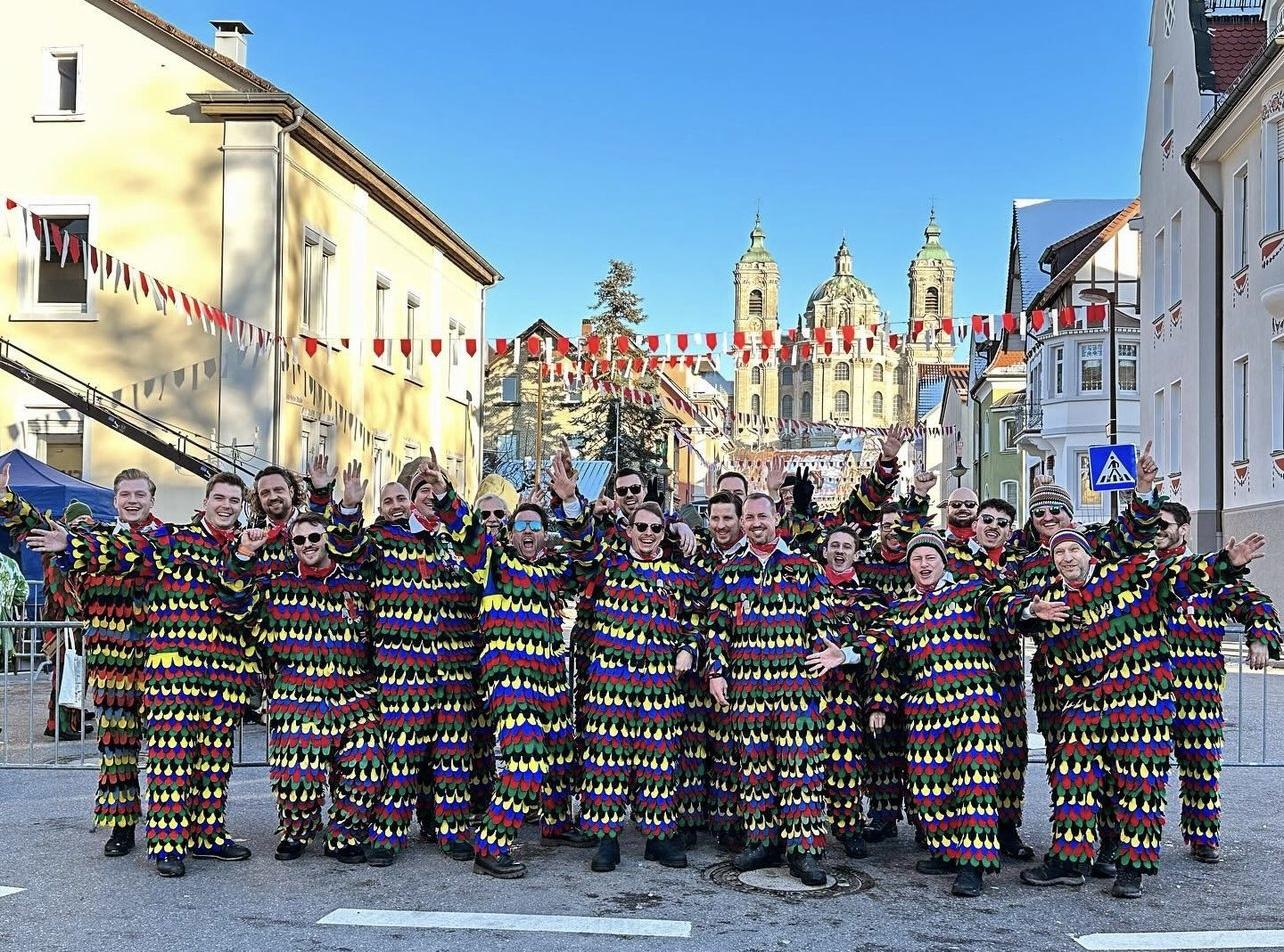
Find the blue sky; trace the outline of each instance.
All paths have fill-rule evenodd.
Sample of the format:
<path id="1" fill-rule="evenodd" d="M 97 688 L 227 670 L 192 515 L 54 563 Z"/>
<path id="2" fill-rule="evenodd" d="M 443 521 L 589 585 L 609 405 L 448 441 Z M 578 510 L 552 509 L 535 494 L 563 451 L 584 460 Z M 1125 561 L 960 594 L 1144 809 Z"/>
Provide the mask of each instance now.
<path id="1" fill-rule="evenodd" d="M 1149 58 L 1146 36 L 1150 4 L 1139 0 L 1088 4 L 993 0 L 925 0 L 891 3 L 564 3 L 542 4 L 316 0 L 306 6 L 241 0 L 142 0 L 149 8 L 209 43 L 209 17 L 244 18 L 253 30 L 248 65 L 305 102 L 426 201 L 506 276 L 488 298 L 489 336 L 512 334 L 539 316 L 570 332 L 579 324 L 611 256 L 633 262 L 653 332 L 728 330 L 732 304 L 731 274 L 760 202 L 767 243 L 781 267 L 781 316 L 791 323 L 814 286 L 832 273 L 835 247 L 846 234 L 857 274 L 870 283 L 895 320 L 906 314 L 906 273 L 933 201 L 958 270 L 955 312 L 1001 311 L 1013 197 L 1121 197 L 1136 194 Z"/>

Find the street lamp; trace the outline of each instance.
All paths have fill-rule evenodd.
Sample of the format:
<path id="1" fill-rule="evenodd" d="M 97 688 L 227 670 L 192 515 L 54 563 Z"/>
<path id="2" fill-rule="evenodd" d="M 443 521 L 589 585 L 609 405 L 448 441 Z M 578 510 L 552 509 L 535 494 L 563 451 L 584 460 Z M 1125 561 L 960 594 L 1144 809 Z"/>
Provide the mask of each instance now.
<path id="1" fill-rule="evenodd" d="M 1092 303 L 1102 303 L 1107 306 L 1108 336 L 1108 363 L 1110 379 L 1108 439 L 1109 445 L 1116 445 L 1118 421 L 1117 406 L 1117 396 L 1116 313 L 1117 301 L 1115 292 L 1105 289 L 1091 287 L 1080 292 L 1081 298 Z M 1118 516 L 1118 498 L 1113 491 L 1111 497 L 1111 508 L 1112 516 Z"/>
<path id="2" fill-rule="evenodd" d="M 967 474 L 967 469 L 964 465 L 962 459 L 963 447 L 963 443 L 961 439 L 957 439 L 955 447 L 956 451 L 956 463 L 949 471 L 949 475 L 956 479 L 956 489 L 961 488 L 961 483 L 963 476 Z"/>

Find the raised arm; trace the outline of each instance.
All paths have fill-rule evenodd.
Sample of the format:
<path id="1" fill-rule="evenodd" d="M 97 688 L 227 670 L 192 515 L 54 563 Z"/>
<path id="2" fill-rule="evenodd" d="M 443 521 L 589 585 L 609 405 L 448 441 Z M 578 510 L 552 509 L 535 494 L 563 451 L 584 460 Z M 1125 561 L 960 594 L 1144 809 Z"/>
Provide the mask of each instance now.
<path id="1" fill-rule="evenodd" d="M 311 463 L 308 472 L 309 494 L 307 506 L 309 511 L 323 515 L 330 509 L 337 472 L 331 464 L 329 458 L 322 453 L 318 453 Z"/>
<path id="2" fill-rule="evenodd" d="M 234 550 L 228 557 L 218 583 L 220 604 L 226 617 L 239 622 L 246 622 L 257 614 L 261 602 L 262 584 L 255 581 L 254 572 L 259 553 L 268 541 L 268 533 L 262 529 L 247 529 L 240 537 Z"/>
<path id="3" fill-rule="evenodd" d="M 369 550 L 370 544 L 365 532 L 362 515 L 362 504 L 369 485 L 362 477 L 362 467 L 359 461 L 353 460 L 348 463 L 343 474 L 344 491 L 338 505 L 330 509 L 330 546 L 337 558 L 344 562 L 355 565 L 363 565 L 371 555 Z"/>

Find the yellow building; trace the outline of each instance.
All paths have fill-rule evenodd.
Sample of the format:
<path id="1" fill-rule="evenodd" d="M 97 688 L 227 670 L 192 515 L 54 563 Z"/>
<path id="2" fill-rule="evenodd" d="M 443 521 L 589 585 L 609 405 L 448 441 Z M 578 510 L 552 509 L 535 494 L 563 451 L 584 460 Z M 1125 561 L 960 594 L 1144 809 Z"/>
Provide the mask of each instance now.
<path id="1" fill-rule="evenodd" d="M 318 446 L 340 459 L 359 456 L 376 484 L 395 477 L 401 464 L 434 445 L 457 484 L 471 489 L 480 473 L 480 409 L 484 347 L 463 344 L 484 339 L 485 291 L 501 278 L 496 269 L 425 205 L 307 107 L 245 66 L 250 30 L 241 22 L 217 21 L 211 48 L 127 0 L 49 0 L 7 10 L 0 110 L 0 192 L 173 286 L 288 340 L 305 334 L 322 341 L 315 354 L 250 346 L 207 334 L 173 305 L 162 315 L 149 303 L 43 262 L 35 239 L 0 229 L 0 335 L 19 349 L 7 353 L 49 378 L 83 383 L 181 435 L 212 443 L 251 472 L 270 460 L 297 469 Z M 184 518 L 201 495 L 201 479 L 38 389 L 0 374 L 1 440 L 104 484 L 123 466 L 144 466 L 159 484 L 158 509 L 167 518 Z M 434 356 L 427 338 L 447 340 Z M 374 338 L 392 339 L 377 356 Z M 414 339 L 403 355 L 398 338 Z"/>
<path id="2" fill-rule="evenodd" d="M 790 445 L 833 446 L 833 434 L 781 439 L 776 419 L 875 427 L 917 421 L 920 369 L 952 362 L 953 342 L 941 329 L 941 318 L 953 315 L 955 265 L 940 241 L 941 232 L 933 213 L 924 231 L 924 244 L 909 265 L 909 322 L 923 325 L 915 341 L 906 344 L 906 321 L 897 319 L 898 347 L 892 348 L 887 318 L 874 291 L 853 272 L 852 256 L 844 238 L 836 252 L 834 274 L 814 289 L 795 328 L 798 341 L 813 341 L 823 334 L 830 346 L 812 344 L 809 357 L 795 346 L 791 361 L 783 365 L 774 359 L 736 367 L 733 403 L 736 415 L 735 440 L 744 446 Z M 746 333 L 749 344 L 771 331 L 776 346 L 780 345 L 779 268 L 766 246 L 761 221 L 756 219 L 749 246 L 734 269 L 734 331 Z M 867 345 L 864 328 L 878 325 L 871 347 Z M 846 345 L 844 327 L 853 339 L 849 351 Z"/>

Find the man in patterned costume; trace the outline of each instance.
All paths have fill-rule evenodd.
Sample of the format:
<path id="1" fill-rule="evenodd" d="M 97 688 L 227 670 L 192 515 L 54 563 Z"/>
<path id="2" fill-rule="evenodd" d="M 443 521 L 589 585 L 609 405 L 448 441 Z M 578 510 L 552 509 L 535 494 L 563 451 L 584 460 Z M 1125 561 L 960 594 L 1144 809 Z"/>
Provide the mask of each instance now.
<path id="1" fill-rule="evenodd" d="M 408 490 L 399 483 L 387 484 L 380 491 L 380 517 L 366 528 L 361 525 L 361 504 L 368 488 L 355 461 L 345 469 L 343 498 L 334 519 L 333 544 L 341 559 L 355 562 L 370 586 L 373 619 L 372 638 L 383 722 L 386 769 L 385 785 L 371 817 L 371 841 L 366 860 L 373 866 L 389 866 L 406 846 L 416 810 L 421 772 L 429 764 L 433 783 L 433 818 L 438 846 L 452 859 L 471 860 L 469 821 L 471 769 L 470 696 L 458 683 L 471 684 L 470 652 L 475 636 L 476 587 L 444 537 L 427 527 L 431 514 L 417 515 Z"/>
<path id="2" fill-rule="evenodd" d="M 66 552 L 69 571 L 151 579 L 145 604 L 148 651 L 145 667 L 143 710 L 146 718 L 148 757 L 146 831 L 149 857 L 156 861 L 158 874 L 169 877 L 185 875 L 185 856 L 236 861 L 250 858 L 250 850 L 232 841 L 225 833 L 225 803 L 232 762 L 232 734 L 258 681 L 252 644 L 246 643 L 239 626 L 227 622 L 217 597 L 225 562 L 231 550 L 245 495 L 245 483 L 233 473 L 218 473 L 208 481 L 201 518 L 186 526 L 160 526 L 151 534 L 78 531 L 71 536 L 62 528 L 30 532 L 29 547 L 42 552 Z"/>
<path id="3" fill-rule="evenodd" d="M 826 876 L 818 861 L 824 846 L 825 727 L 821 710 L 823 684 L 806 671 L 806 657 L 831 639 L 830 594 L 818 565 L 777 538 L 778 516 L 774 499 L 765 493 L 752 493 L 746 501 L 742 519 L 749 546 L 715 573 L 709 615 L 709 689 L 717 705 L 729 707 L 741 773 L 739 787 L 748 845 L 732 862 L 741 872 L 780 864 L 787 854 L 791 874 L 809 885 L 824 885 Z"/>
<path id="4" fill-rule="evenodd" d="M 1279 656 L 1280 628 L 1277 610 L 1261 591 L 1244 578 L 1209 592 L 1199 593 L 1174 606 L 1166 618 L 1166 642 L 1171 660 L 1175 706 L 1172 737 L 1179 772 L 1182 807 L 1180 824 L 1183 838 L 1196 860 L 1206 863 L 1220 863 L 1220 804 L 1219 787 L 1224 720 L 1222 690 L 1225 679 L 1225 660 L 1222 646 L 1228 620 L 1243 625 L 1249 665 L 1253 670 L 1263 670 L 1269 656 Z M 1161 507 L 1160 528 L 1155 541 L 1161 559 L 1185 556 L 1190 528 L 1190 513 L 1184 505 L 1166 501 Z"/>
<path id="5" fill-rule="evenodd" d="M 103 854 L 114 858 L 129 854 L 135 846 L 135 828 L 141 817 L 138 768 L 143 729 L 142 712 L 143 674 L 147 648 L 144 609 L 148 577 L 123 577 L 114 573 L 84 572 L 77 578 L 85 627 L 84 642 L 88 685 L 98 712 L 97 738 L 100 760 L 94 815 L 96 826 L 112 830 Z M 95 525 L 93 531 L 145 535 L 153 533 L 162 523 L 152 514 L 155 485 L 145 471 L 126 468 L 114 480 L 113 502 L 118 516 L 114 523 Z M 33 529 L 50 527 L 45 518 L 19 497 L 11 495 L 12 504 L 2 511 L 6 525 L 20 537 Z M 65 572 L 64 556 L 54 564 Z"/>
<path id="6" fill-rule="evenodd" d="M 251 526 L 264 528 L 269 534 L 268 544 L 261 550 L 256 561 L 256 571 L 261 575 L 292 570 L 298 563 L 289 539 L 289 524 L 294 516 L 305 509 L 317 513 L 324 513 L 328 509 L 336 473 L 331 469 L 328 458 L 319 453 L 310 464 L 307 486 L 292 472 L 276 465 L 266 466 L 256 474 L 249 500 Z"/>
<path id="7" fill-rule="evenodd" d="M 1165 808 L 1165 789 L 1171 754 L 1172 683 L 1165 639 L 1165 619 L 1176 603 L 1238 579 L 1244 566 L 1260 555 L 1265 538 L 1254 534 L 1216 554 L 1155 559 L 1152 554 L 1140 554 L 1112 563 L 1098 563 L 1092 556 L 1091 542 L 1076 528 L 1056 532 L 1048 542 L 1058 574 L 1043 596 L 1061 610 L 1046 626 L 1031 626 L 1037 636 L 1055 643 L 1058 692 L 1066 704 L 1060 714 L 1060 739 L 1050 755 L 1049 772 L 1052 790 L 1052 844 L 1042 866 L 1022 872 L 1022 881 L 1034 886 L 1081 885 L 1097 851 L 1099 810 L 1111 810 L 1118 835 L 1117 873 L 1111 895 L 1130 899 L 1142 895 L 1142 875 L 1158 873 Z"/>
<path id="8" fill-rule="evenodd" d="M 571 711 L 561 611 L 575 594 L 576 565 L 547 544 L 548 515 L 533 502 L 517 505 L 506 539 L 490 535 L 454 491 L 435 462 L 421 471 L 433 493 L 435 507 L 464 563 L 482 589 L 478 621 L 482 647 L 479 663 L 480 684 L 488 720 L 495 730 L 497 753 L 496 777 L 489 806 L 474 840 L 474 872 L 508 880 L 525 876 L 526 867 L 511 857 L 512 844 L 526 817 L 538 807 L 541 812 L 541 833 L 546 842 L 588 847 L 595 844 L 572 823 L 570 785 L 574 756 Z M 563 502 L 567 540 L 581 540 L 590 532 L 588 502 L 575 496 L 574 477 L 566 472 L 559 455 L 550 486 Z"/>
<path id="9" fill-rule="evenodd" d="M 326 788 L 331 790 L 331 809 L 325 835 L 325 854 L 345 864 L 363 863 L 369 836 L 369 814 L 380 793 L 384 772 L 379 694 L 371 660 L 369 586 L 355 570 L 331 560 L 324 516 L 301 512 L 289 525 L 290 543 L 296 555 L 296 568 L 261 576 L 254 562 L 271 540 L 270 530 L 255 527 L 243 533 L 225 569 L 223 603 L 230 617 L 253 625 L 269 687 L 268 709 L 270 778 L 281 821 L 275 859 L 287 862 L 299 858 L 321 827 Z"/>

